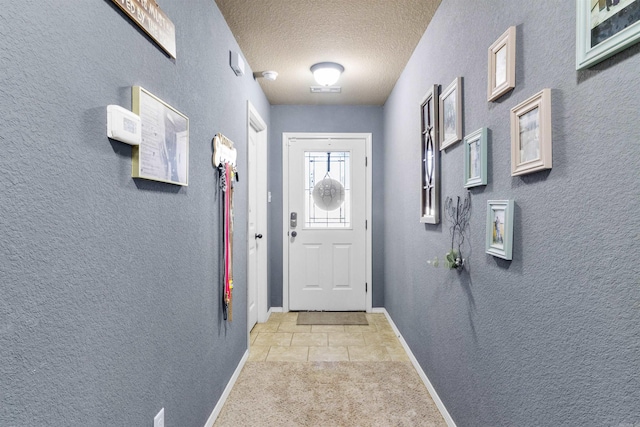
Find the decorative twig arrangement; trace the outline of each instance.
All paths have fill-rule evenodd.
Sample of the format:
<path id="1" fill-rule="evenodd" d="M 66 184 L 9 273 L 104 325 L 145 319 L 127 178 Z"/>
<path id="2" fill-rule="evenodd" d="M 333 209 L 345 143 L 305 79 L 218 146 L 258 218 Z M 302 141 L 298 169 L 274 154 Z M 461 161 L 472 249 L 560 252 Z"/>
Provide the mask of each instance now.
<path id="1" fill-rule="evenodd" d="M 462 202 L 458 195 L 456 202 L 450 197 L 447 197 L 444 207 L 446 219 L 451 223 L 450 227 L 451 241 L 451 249 L 446 255 L 445 267 L 449 268 L 462 269 L 464 265 L 464 260 L 461 249 L 464 242 L 466 232 L 469 224 L 471 208 L 471 200 L 468 192 Z M 457 250 L 453 249 L 457 242 Z"/>
<path id="2" fill-rule="evenodd" d="M 458 195 L 455 201 L 450 197 L 446 198 L 444 206 L 444 213 L 447 221 L 451 224 L 449 228 L 451 237 L 451 250 L 445 254 L 445 267 L 451 269 L 462 270 L 464 266 L 464 259 L 462 256 L 462 247 L 469 224 L 471 209 L 471 202 L 470 195 L 468 192 L 463 200 Z M 438 267 L 440 262 L 437 257 L 433 260 L 429 260 L 428 264 Z"/>

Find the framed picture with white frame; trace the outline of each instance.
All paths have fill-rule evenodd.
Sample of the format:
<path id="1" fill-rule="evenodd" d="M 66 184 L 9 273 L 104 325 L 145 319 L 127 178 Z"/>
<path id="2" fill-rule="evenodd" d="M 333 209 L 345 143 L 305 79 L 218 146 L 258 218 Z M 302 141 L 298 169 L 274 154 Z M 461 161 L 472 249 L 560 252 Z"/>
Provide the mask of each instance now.
<path id="1" fill-rule="evenodd" d="M 488 200 L 487 205 L 486 240 L 486 253 L 501 258 L 508 260 L 512 260 L 513 235 L 513 222 L 514 200 Z"/>
<path id="2" fill-rule="evenodd" d="M 487 128 L 481 128 L 464 137 L 464 187 L 467 188 L 479 186 L 487 184 Z"/>
<path id="3" fill-rule="evenodd" d="M 538 93 L 511 109 L 511 176 L 518 176 L 552 168 L 552 134 L 551 111 L 551 90 L 547 88 Z"/>
<path id="4" fill-rule="evenodd" d="M 576 0 L 576 69 L 580 70 L 594 65 L 640 41 L 640 0 Z"/>
<path id="5" fill-rule="evenodd" d="M 515 87 L 516 41 L 516 26 L 511 26 L 488 48 L 488 101 L 493 101 L 504 95 Z"/>
<path id="6" fill-rule="evenodd" d="M 440 151 L 454 144 L 462 139 L 462 122 L 462 77 L 457 77 L 441 94 L 439 98 L 440 126 Z"/>

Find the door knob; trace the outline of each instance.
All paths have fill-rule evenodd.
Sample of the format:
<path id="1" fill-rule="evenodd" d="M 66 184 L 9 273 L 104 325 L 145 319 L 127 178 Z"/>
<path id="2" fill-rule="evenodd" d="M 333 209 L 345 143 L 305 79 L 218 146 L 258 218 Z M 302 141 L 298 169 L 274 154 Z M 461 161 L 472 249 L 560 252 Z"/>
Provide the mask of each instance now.
<path id="1" fill-rule="evenodd" d="M 263 235 L 261 234 L 256 233 L 255 235 L 255 239 L 262 239 L 263 237 Z"/>
<path id="2" fill-rule="evenodd" d="M 292 231 L 291 234 L 291 236 L 295 238 L 297 235 L 297 231 Z"/>

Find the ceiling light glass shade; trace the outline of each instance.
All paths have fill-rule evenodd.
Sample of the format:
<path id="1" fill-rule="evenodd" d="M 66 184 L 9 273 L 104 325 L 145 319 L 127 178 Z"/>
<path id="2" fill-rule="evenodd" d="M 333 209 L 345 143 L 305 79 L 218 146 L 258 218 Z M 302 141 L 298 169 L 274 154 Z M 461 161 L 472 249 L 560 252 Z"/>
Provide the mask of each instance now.
<path id="1" fill-rule="evenodd" d="M 315 64 L 311 67 L 311 71 L 313 74 L 316 81 L 319 85 L 326 86 L 331 86 L 337 82 L 341 74 L 344 70 L 343 66 L 339 64 L 331 62 L 324 62 Z"/>

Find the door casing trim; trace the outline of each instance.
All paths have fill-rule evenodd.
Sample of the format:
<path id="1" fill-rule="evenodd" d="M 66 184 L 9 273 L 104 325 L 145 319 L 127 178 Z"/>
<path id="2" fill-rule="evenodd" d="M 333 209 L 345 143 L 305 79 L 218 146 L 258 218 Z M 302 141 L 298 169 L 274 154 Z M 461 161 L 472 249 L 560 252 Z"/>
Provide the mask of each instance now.
<path id="1" fill-rule="evenodd" d="M 372 133 L 294 133 L 284 132 L 282 142 L 282 167 L 283 191 L 282 195 L 283 221 L 282 235 L 283 243 L 283 269 L 282 308 L 283 312 L 289 312 L 289 255 L 288 234 L 289 227 L 288 220 L 289 190 L 288 186 L 289 172 L 288 168 L 289 154 L 289 144 L 291 140 L 306 139 L 365 139 L 365 153 L 367 165 L 365 169 L 366 190 L 365 201 L 365 216 L 368 225 L 365 230 L 366 266 L 366 280 L 367 286 L 366 297 L 366 311 L 371 313 L 372 309 L 372 227 Z"/>

